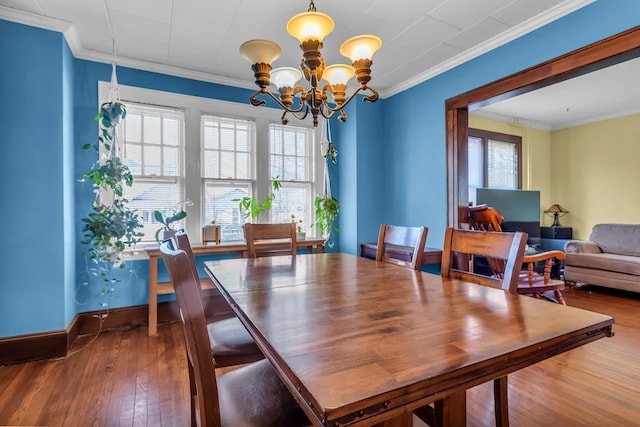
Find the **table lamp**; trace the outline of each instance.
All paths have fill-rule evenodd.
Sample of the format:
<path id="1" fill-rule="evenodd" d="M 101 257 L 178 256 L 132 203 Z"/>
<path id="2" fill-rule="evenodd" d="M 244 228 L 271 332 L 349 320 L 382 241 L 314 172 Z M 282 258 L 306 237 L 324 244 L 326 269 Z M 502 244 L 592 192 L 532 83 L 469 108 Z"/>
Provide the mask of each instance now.
<path id="1" fill-rule="evenodd" d="M 543 212 L 549 215 L 553 215 L 554 221 L 552 225 L 552 227 L 556 227 L 561 226 L 559 222 L 559 217 L 566 215 L 566 214 L 570 212 L 568 211 L 558 204 L 554 204 L 546 210 Z"/>

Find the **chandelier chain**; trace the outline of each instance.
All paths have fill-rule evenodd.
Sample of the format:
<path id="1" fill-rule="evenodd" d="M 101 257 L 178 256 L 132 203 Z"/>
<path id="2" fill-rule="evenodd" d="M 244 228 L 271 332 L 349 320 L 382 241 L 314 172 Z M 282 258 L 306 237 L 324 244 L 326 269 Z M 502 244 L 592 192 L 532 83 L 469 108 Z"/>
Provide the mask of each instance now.
<path id="1" fill-rule="evenodd" d="M 314 3 L 313 0 L 311 0 L 310 3 L 309 7 L 307 12 L 315 12 L 317 11 Z"/>

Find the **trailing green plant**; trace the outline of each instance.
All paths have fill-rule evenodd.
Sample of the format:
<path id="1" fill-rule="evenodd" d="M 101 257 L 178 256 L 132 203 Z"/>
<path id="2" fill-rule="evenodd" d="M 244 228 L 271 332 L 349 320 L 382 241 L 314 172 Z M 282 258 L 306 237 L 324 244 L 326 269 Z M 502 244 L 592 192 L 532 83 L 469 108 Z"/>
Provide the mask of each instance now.
<path id="1" fill-rule="evenodd" d="M 316 220 L 314 224 L 317 226 L 322 236 L 327 240 L 327 245 L 333 248 L 334 242 L 330 240 L 332 236 L 340 231 L 335 225 L 336 220 L 337 220 L 340 207 L 340 203 L 336 198 L 329 195 L 317 195 L 314 201 Z"/>
<path id="2" fill-rule="evenodd" d="M 281 187 L 279 177 L 272 178 L 272 185 L 273 191 L 263 200 L 246 196 L 240 199 L 232 199 L 232 201 L 238 202 L 239 211 L 243 214 L 244 220 L 251 219 L 253 222 L 271 209 L 275 195 Z"/>
<path id="3" fill-rule="evenodd" d="M 82 244 L 88 245 L 88 252 L 91 259 L 97 262 L 106 262 L 123 269 L 122 253 L 140 241 L 143 235 L 137 230 L 143 227 L 137 212 L 127 207 L 128 200 L 123 196 L 124 186 L 131 186 L 133 182 L 133 175 L 119 156 L 116 141 L 116 125 L 126 117 L 126 107 L 118 102 L 107 102 L 102 105 L 94 120 L 100 124 L 100 135 L 94 144 L 84 144 L 83 149 L 94 149 L 99 157 L 89 171 L 82 175 L 83 180 L 93 184 L 95 197 L 91 204 L 91 212 L 81 220 L 84 224 L 82 229 L 83 235 Z M 99 268 L 98 277 L 112 284 L 114 279 L 108 278 L 111 268 Z"/>

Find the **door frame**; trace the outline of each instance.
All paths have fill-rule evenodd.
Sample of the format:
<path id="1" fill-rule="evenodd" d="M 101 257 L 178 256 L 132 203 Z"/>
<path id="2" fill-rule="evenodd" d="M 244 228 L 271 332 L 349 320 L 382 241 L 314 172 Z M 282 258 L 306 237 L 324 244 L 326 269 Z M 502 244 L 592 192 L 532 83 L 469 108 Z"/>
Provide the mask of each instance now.
<path id="1" fill-rule="evenodd" d="M 575 77 L 632 59 L 640 57 L 640 25 L 623 32 L 506 77 L 449 99 L 445 101 L 446 115 L 447 190 L 447 198 L 448 224 L 459 227 L 466 227 L 468 192 L 468 179 L 467 175 L 468 165 L 467 152 L 468 130 L 468 119 L 470 111 Z"/>

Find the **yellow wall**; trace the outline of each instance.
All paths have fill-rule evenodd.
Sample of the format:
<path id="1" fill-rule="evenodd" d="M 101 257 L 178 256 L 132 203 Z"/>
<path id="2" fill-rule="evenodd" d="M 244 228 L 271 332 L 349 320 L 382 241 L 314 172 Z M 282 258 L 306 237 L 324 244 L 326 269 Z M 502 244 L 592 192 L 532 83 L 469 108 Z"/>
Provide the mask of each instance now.
<path id="1" fill-rule="evenodd" d="M 560 202 L 553 201 L 552 193 L 550 161 L 551 157 L 551 137 L 550 132 L 523 125 L 515 125 L 477 116 L 469 115 L 469 127 L 519 136 L 522 138 L 522 188 L 526 190 L 540 190 L 541 207 L 541 221 L 543 225 L 550 225 L 552 221 L 542 213 L 547 208 L 553 204 Z"/>
<path id="2" fill-rule="evenodd" d="M 640 113 L 628 116 L 612 119 L 551 132 L 552 152 L 551 175 L 555 200 L 571 212 L 561 219 L 562 225 L 573 226 L 574 238 L 587 240 L 593 226 L 599 223 L 640 223 Z"/>
<path id="3" fill-rule="evenodd" d="M 550 132 L 526 126 L 519 126 L 471 115 L 469 119 L 469 127 L 515 135 L 523 137 L 523 189 L 537 190 L 541 192 L 541 224 L 545 226 L 551 225 L 552 219 L 542 213 L 548 207 L 557 202 L 571 212 L 560 219 L 561 225 L 573 227 L 574 239 L 588 239 L 594 225 L 600 223 L 640 223 L 640 114 L 626 116 Z"/>

